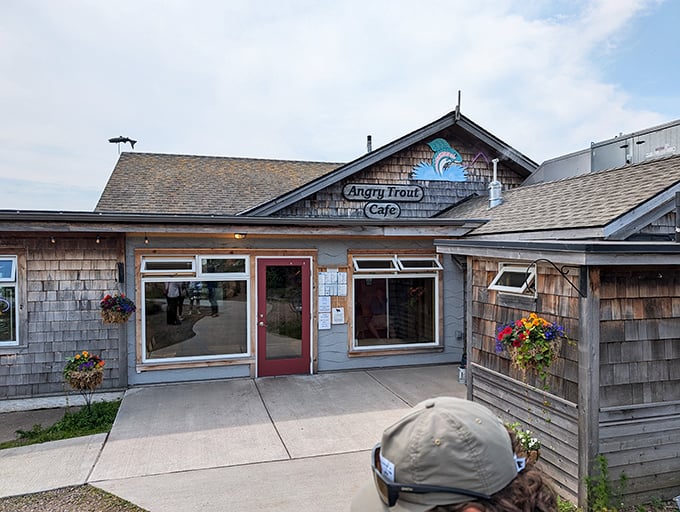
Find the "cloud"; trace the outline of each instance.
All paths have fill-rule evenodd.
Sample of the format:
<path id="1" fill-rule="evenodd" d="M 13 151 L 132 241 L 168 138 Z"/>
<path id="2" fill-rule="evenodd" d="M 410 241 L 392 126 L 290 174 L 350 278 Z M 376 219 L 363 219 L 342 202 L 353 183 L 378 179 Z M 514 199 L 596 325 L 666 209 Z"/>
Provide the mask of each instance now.
<path id="1" fill-rule="evenodd" d="M 136 151 L 332 161 L 350 161 L 365 152 L 367 134 L 372 134 L 375 149 L 453 110 L 461 89 L 463 113 L 537 162 L 588 146 L 590 142 L 668 121 L 667 113 L 635 108 L 632 96 L 621 83 L 608 83 L 601 70 L 638 17 L 659 7 L 657 0 L 599 0 L 590 2 L 506 1 L 394 0 L 323 2 L 310 1 L 278 2 L 159 1 L 102 3 L 74 0 L 51 3 L 29 0 L 0 5 L 0 109 L 5 120 L 0 126 L 0 179 L 20 179 L 33 184 L 25 193 L 15 187 L 12 201 L 23 200 L 34 208 L 29 189 L 47 184 L 101 191 L 118 157 L 118 148 L 106 140 L 119 134 L 139 140 Z M 8 192 L 0 188 L 0 203 L 7 202 Z"/>

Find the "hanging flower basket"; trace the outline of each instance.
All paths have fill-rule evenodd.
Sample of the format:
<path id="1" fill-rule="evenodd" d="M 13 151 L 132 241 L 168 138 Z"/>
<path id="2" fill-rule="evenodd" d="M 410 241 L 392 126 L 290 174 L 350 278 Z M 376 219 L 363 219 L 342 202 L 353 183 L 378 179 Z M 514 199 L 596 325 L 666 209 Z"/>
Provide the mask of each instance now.
<path id="1" fill-rule="evenodd" d="M 104 323 L 115 324 L 125 323 L 136 310 L 134 302 L 123 294 L 117 294 L 113 295 L 107 295 L 100 301 L 101 315 Z"/>
<path id="2" fill-rule="evenodd" d="M 531 313 L 528 317 L 522 318 L 508 325 L 499 327 L 496 338 L 496 353 L 507 352 L 512 360 L 513 365 L 524 372 L 529 371 L 536 372 L 543 381 L 547 378 L 548 370 L 557 356 L 561 339 L 565 336 L 563 327 L 549 322 L 535 313 Z"/>
<path id="3" fill-rule="evenodd" d="M 104 375 L 103 368 L 100 367 L 89 371 L 71 371 L 68 377 L 67 381 L 72 388 L 79 391 L 89 390 L 90 391 L 94 390 L 102 384 Z"/>
<path id="4" fill-rule="evenodd" d="M 102 319 L 104 323 L 113 324 L 119 324 L 127 322 L 131 314 L 132 313 L 124 313 L 116 311 L 110 310 L 102 310 L 101 313 Z"/>

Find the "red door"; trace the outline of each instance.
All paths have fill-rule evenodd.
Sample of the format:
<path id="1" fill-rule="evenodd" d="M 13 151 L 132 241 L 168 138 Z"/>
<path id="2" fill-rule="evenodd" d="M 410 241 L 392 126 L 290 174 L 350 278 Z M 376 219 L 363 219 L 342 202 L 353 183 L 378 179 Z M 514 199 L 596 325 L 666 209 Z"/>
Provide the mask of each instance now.
<path id="1" fill-rule="evenodd" d="M 305 258 L 263 258 L 257 260 L 257 350 L 258 376 L 266 376 L 310 373 L 310 260 Z"/>

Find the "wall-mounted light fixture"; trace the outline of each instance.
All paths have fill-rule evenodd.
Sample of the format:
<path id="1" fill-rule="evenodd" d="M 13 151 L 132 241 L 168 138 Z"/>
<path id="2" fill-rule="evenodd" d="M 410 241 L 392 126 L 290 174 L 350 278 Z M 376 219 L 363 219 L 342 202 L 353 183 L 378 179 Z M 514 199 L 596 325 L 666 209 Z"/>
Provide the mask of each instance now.
<path id="1" fill-rule="evenodd" d="M 247 235 L 246 233 L 234 233 L 234 238 L 237 239 L 245 239 Z"/>
<path id="2" fill-rule="evenodd" d="M 144 244 L 147 245 L 149 244 L 149 240 L 146 234 L 145 235 L 144 240 Z"/>
<path id="3" fill-rule="evenodd" d="M 95 239 L 96 244 L 100 244 L 101 240 L 99 235 L 97 235 L 96 240 Z"/>
<path id="4" fill-rule="evenodd" d="M 54 243 L 55 245 L 56 241 L 54 237 L 53 235 L 50 239 L 50 241 L 53 245 Z"/>

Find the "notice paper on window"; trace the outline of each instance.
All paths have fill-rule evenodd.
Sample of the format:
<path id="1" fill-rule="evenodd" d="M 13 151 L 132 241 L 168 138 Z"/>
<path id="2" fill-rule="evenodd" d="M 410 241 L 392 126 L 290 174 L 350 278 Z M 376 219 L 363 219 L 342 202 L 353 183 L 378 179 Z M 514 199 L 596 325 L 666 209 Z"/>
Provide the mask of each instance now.
<path id="1" fill-rule="evenodd" d="M 332 324 L 344 324 L 345 322 L 344 309 L 343 307 L 334 307 L 336 308 L 332 308 Z"/>

